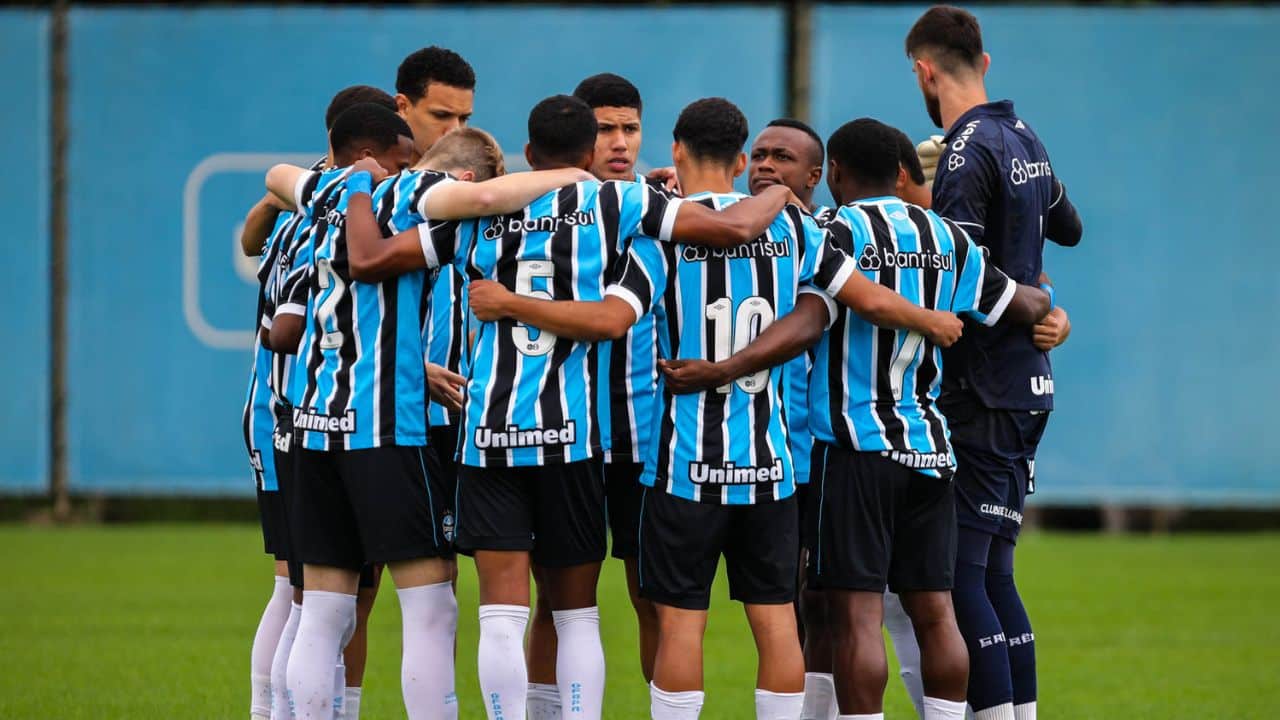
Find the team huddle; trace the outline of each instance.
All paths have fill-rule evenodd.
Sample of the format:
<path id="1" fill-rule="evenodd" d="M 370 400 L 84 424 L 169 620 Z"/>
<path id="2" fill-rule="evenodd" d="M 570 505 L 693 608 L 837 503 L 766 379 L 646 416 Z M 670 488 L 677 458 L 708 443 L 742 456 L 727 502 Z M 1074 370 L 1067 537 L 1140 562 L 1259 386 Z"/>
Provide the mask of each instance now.
<path id="1" fill-rule="evenodd" d="M 407 56 L 398 69 L 395 96 L 365 85 L 339 91 L 325 114 L 330 153 L 310 168 L 277 165 L 266 175 L 268 193 L 247 215 L 241 240 L 246 254 L 260 255 L 257 345 L 243 420 L 268 552 L 276 558 L 275 587 L 253 640 L 252 718 L 358 718 L 365 661 L 366 623 L 386 567 L 402 607 L 402 699 L 410 719 L 455 718 L 456 554 L 473 558 L 479 581 L 479 685 L 489 720 L 644 717 L 646 709 L 608 703 L 596 588 L 607 553 L 623 561 L 640 632 L 639 661 L 654 720 L 697 718 L 702 707 L 703 643 L 713 579 L 723 556 L 732 598 L 743 604 L 759 657 L 754 703 L 759 720 L 882 719 L 887 667 L 882 627 L 890 631 L 909 693 L 922 719 L 1032 720 L 1036 713 L 1034 634 L 1013 580 L 1014 549 L 1054 391 L 1048 353 L 1071 329 L 1042 266 L 1043 243 L 1078 244 L 1082 225 L 1035 134 L 1006 101 L 988 102 L 983 80 L 988 64 L 976 18 L 961 9 L 938 5 L 912 26 L 904 44 L 931 120 L 946 133 L 916 145 L 897 129 L 867 117 L 845 123 L 826 140 L 797 119 L 771 120 L 745 153 L 749 122 L 730 100 L 708 97 L 685 106 L 673 129 L 672 168 L 637 174 L 643 107 L 639 90 L 620 75 L 597 74 L 528 113 L 527 172 L 506 173 L 498 142 L 469 123 L 477 79 L 469 64 L 453 51 L 431 46 Z M 824 174 L 835 206 L 817 207 L 812 197 Z M 751 195 L 733 191 L 745 170 Z"/>

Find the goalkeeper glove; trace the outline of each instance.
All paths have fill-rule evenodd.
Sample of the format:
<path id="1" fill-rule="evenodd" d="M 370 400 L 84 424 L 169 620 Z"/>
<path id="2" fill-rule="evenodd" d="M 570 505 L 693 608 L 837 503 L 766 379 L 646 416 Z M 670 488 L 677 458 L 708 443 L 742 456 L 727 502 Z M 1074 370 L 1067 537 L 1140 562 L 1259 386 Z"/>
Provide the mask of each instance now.
<path id="1" fill-rule="evenodd" d="M 926 186 L 931 188 L 940 156 L 945 148 L 942 135 L 933 135 L 917 145 L 916 150 L 924 173 Z"/>

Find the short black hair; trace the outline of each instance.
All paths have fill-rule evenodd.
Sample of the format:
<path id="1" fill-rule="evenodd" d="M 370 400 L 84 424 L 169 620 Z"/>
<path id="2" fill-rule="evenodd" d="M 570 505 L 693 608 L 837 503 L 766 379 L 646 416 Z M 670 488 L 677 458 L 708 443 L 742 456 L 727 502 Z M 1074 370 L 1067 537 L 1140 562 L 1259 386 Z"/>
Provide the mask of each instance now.
<path id="1" fill-rule="evenodd" d="M 598 127 L 593 111 L 583 100 L 569 95 L 554 95 L 541 101 L 531 110 L 528 120 L 528 134 L 531 153 L 542 162 L 576 163 L 585 153 L 594 148 Z"/>
<path id="2" fill-rule="evenodd" d="M 895 127 L 890 127 L 897 139 L 899 158 L 899 163 L 907 172 L 912 181 L 919 186 L 925 184 L 926 180 L 920 160 L 915 145 L 905 133 Z"/>
<path id="3" fill-rule="evenodd" d="M 474 90 L 476 82 L 474 70 L 460 55 L 453 51 L 435 46 L 430 46 L 410 54 L 399 65 L 396 81 L 396 91 L 415 102 L 425 96 L 429 83 L 434 82 L 466 90 Z"/>
<path id="4" fill-rule="evenodd" d="M 963 9 L 953 6 L 939 5 L 930 8 L 913 25 L 905 39 L 905 52 L 910 57 L 915 57 L 922 53 L 927 53 L 937 62 L 945 72 L 954 72 L 962 68 L 972 69 L 978 66 L 984 53 L 980 26 L 976 16 Z"/>
<path id="5" fill-rule="evenodd" d="M 832 134 L 827 143 L 827 151 L 832 161 L 838 165 L 843 173 L 849 174 L 862 185 L 874 187 L 893 187 L 899 168 L 899 145 L 895 129 L 877 120 L 869 118 L 859 118 L 843 125 Z"/>
<path id="6" fill-rule="evenodd" d="M 601 73 L 589 77 L 581 81 L 573 92 L 573 96 L 582 100 L 592 109 L 603 107 L 617 107 L 634 108 L 639 116 L 643 110 L 640 92 L 628 79 L 612 73 Z"/>
<path id="7" fill-rule="evenodd" d="M 382 152 L 397 144 L 401 136 L 412 138 L 412 131 L 404 120 L 397 113 L 378 104 L 370 103 L 361 103 L 352 106 L 340 114 L 335 120 L 329 136 L 331 146 L 335 154 L 352 149 L 356 144 L 367 141 L 372 144 L 375 151 Z"/>
<path id="8" fill-rule="evenodd" d="M 339 115 L 354 105 L 362 103 L 371 103 L 385 107 L 393 112 L 397 110 L 394 98 L 382 89 L 367 85 L 354 85 L 344 88 L 334 95 L 325 113 L 325 126 L 327 131 L 332 129 L 335 121 Z"/>
<path id="9" fill-rule="evenodd" d="M 725 164 L 732 164 L 741 152 L 749 134 L 747 119 L 738 107 L 724 98 L 713 97 L 698 100 L 685 107 L 678 118 L 673 131 L 674 140 L 684 145 L 696 158 L 712 160 Z"/>
<path id="10" fill-rule="evenodd" d="M 796 129 L 801 131 L 808 135 L 814 142 L 817 150 L 817 165 L 821 166 L 825 162 L 824 145 L 822 138 L 809 124 L 797 119 L 784 117 L 775 119 L 769 122 L 766 127 L 780 127 Z"/>

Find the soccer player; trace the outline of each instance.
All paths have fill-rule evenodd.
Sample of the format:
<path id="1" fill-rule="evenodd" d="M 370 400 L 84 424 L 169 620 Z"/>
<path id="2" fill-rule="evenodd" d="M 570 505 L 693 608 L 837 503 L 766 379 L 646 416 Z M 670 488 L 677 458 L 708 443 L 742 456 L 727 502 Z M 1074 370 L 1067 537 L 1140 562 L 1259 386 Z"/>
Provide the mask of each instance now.
<path id="1" fill-rule="evenodd" d="M 813 192 L 821 181 L 823 172 L 824 154 L 822 138 L 807 123 L 791 118 L 778 118 L 769 122 L 753 143 L 749 153 L 748 185 L 751 192 L 755 194 L 772 185 L 780 184 L 788 186 L 805 205 L 805 209 L 811 212 L 820 209 L 812 203 Z"/>
<path id="2" fill-rule="evenodd" d="M 956 612 L 971 658 L 968 700 L 979 720 L 1036 717 L 1036 686 L 1034 634 L 1013 579 L 1014 552 L 1026 495 L 1034 490 L 1034 456 L 1053 406 L 1053 380 L 1048 356 L 1023 329 L 1001 326 L 988 329 L 969 322 L 964 340 L 947 353 L 940 405 L 950 421 L 957 464 L 955 483 L 960 527 L 954 596 Z M 990 251 L 990 260 L 1020 283 L 1040 281 L 1044 239 L 1068 246 L 1078 244 L 1082 231 L 1080 219 L 1055 175 L 1044 147 L 1026 121 L 1016 115 L 1011 101 L 988 102 L 984 79 L 991 58 L 984 52 L 978 19 L 960 8 L 939 5 L 926 11 L 911 28 L 904 43 L 931 120 L 946 132 L 933 187 L 934 210 L 965 228 L 973 240 Z"/>
<path id="3" fill-rule="evenodd" d="M 419 154 L 425 154 L 438 139 L 450 131 L 466 126 L 473 112 L 475 80 L 473 68 L 458 54 L 445 48 L 430 46 L 412 53 L 403 60 L 397 71 L 395 100 L 398 112 L 412 128 L 414 145 Z"/>
<path id="4" fill-rule="evenodd" d="M 275 437 L 285 438 L 291 431 L 280 433 L 276 418 L 288 415 L 282 389 L 276 382 L 279 372 L 287 376 L 294 355 L 271 352 L 266 338 L 283 281 L 297 245 L 309 240 L 311 225 L 305 217 L 286 211 L 271 192 L 250 211 L 243 225 L 241 244 L 247 255 L 261 254 L 259 269 L 258 323 L 263 330 L 256 339 L 244 420 L 251 461 L 266 493 L 259 496 L 264 533 L 276 556 L 276 587 L 261 620 L 254 641 L 251 666 L 252 703 L 251 714 L 284 716 L 288 709 L 284 670 L 300 613 L 301 589 L 301 565 L 288 561 L 287 487 L 293 471 L 287 441 L 275 443 Z M 363 612 L 358 615 L 357 630 L 344 656 L 348 718 L 358 718 L 359 688 L 363 675 L 365 629 L 375 587 L 371 570 L 362 581 Z M 370 102 L 395 110 L 394 100 L 384 91 L 367 85 L 354 85 L 335 93 L 325 113 L 326 136 L 339 114 L 357 103 Z M 321 169 L 332 161 L 332 148 L 311 169 Z"/>
<path id="5" fill-rule="evenodd" d="M 305 600 L 287 678 L 298 717 L 325 717 L 329 711 L 320 657 L 343 647 L 353 613 L 358 570 L 364 562 L 387 562 L 397 586 L 405 627 L 403 689 L 410 718 L 456 716 L 452 666 L 453 624 L 457 612 L 450 582 L 453 575 L 452 550 L 447 536 L 453 512 L 439 479 L 426 475 L 421 449 L 426 441 L 421 320 L 424 273 L 389 278 L 373 277 L 346 243 L 346 207 L 353 190 L 369 191 L 369 175 L 343 167 L 320 174 L 286 166 L 275 166 L 268 175 L 268 188 L 320 222 L 314 242 L 309 303 L 304 307 L 281 305 L 270 333 L 273 346 L 287 346 L 302 328 L 300 361 L 307 367 L 291 386 L 298 468 L 293 517 L 298 517 L 298 553 L 305 564 Z M 394 113 L 373 105 L 359 105 L 340 116 L 331 136 L 337 162 L 349 165 L 361 157 L 368 168 L 402 169 L 414 150 L 407 124 Z M 452 183 L 444 173 L 399 174 L 386 190 L 417 212 L 443 219 L 454 214 L 520 206 L 533 192 L 505 196 L 490 184 Z M 453 233 L 446 225 L 438 230 L 452 242 Z"/>
<path id="6" fill-rule="evenodd" d="M 653 718 L 697 717 L 701 704 L 701 642 L 712 579 L 722 551 L 729 560 L 732 595 L 745 603 L 761 655 L 756 712 L 762 718 L 797 717 L 800 707 L 803 670 L 792 609 L 798 547 L 792 473 L 781 371 L 766 371 L 717 391 L 678 398 L 663 393 L 646 463 L 640 535 L 642 594 L 656 603 L 661 633 L 651 689 Z M 816 280 L 825 291 L 859 305 L 872 283 L 844 283 L 854 273 L 851 259 L 824 245 L 820 231 L 799 209 L 769 216 L 767 232 L 746 245 L 725 250 L 640 240 L 631 247 L 623 271 L 602 302 L 562 302 L 507 290 L 494 283 L 473 283 L 471 302 L 478 319 L 512 318 L 560 337 L 586 341 L 621 337 L 632 323 L 651 310 L 655 313 L 662 356 L 669 358 L 707 353 L 723 354 L 794 305 L 800 284 Z M 732 103 L 713 97 L 693 103 L 683 111 L 676 125 L 673 154 L 681 184 L 694 204 L 734 211 L 770 196 L 775 187 L 750 200 L 731 192 L 733 180 L 745 167 L 746 120 Z M 911 308 L 952 330 L 960 323 L 952 316 Z M 698 426 L 675 429 L 678 417 L 682 426 L 694 417 Z"/>

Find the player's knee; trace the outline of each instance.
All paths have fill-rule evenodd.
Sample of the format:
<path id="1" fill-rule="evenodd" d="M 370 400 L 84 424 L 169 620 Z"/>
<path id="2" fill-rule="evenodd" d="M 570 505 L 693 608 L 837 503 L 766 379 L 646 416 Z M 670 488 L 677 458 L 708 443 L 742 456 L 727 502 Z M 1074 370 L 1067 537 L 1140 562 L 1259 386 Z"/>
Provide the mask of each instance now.
<path id="1" fill-rule="evenodd" d="M 825 631 L 827 624 L 827 611 L 825 599 L 820 591 L 806 590 L 800 594 L 800 610 L 807 634 L 817 635 Z M 809 632 L 811 627 L 813 631 Z"/>

